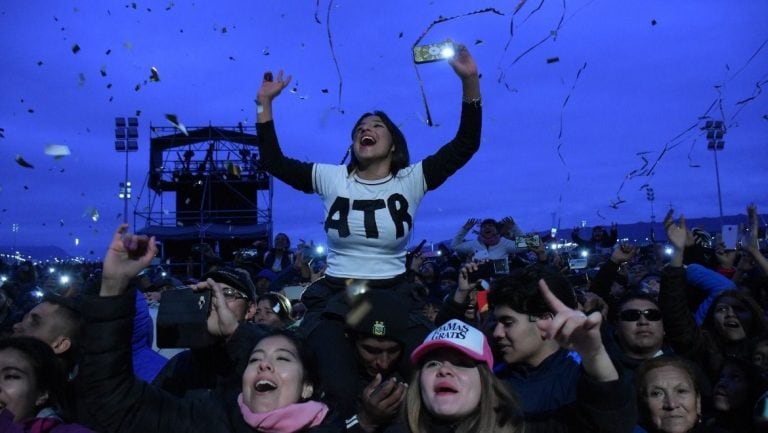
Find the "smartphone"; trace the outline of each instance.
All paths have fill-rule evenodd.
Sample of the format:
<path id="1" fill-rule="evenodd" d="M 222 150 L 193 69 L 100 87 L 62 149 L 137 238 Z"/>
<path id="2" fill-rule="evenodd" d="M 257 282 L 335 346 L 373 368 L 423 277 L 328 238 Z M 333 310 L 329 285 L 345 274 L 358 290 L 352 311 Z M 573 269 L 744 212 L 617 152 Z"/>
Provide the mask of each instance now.
<path id="1" fill-rule="evenodd" d="M 495 275 L 494 264 L 491 260 L 486 262 L 480 263 L 477 266 L 477 270 L 468 272 L 468 282 L 473 283 L 482 279 L 489 279 Z"/>
<path id="2" fill-rule="evenodd" d="M 586 268 L 588 263 L 588 259 L 584 258 L 576 258 L 574 259 L 569 259 L 568 261 L 570 269 L 575 270 L 580 269 L 584 269 Z"/>
<path id="3" fill-rule="evenodd" d="M 418 64 L 438 61 L 450 59 L 455 55 L 456 49 L 455 45 L 452 41 L 449 40 L 435 44 L 421 45 L 413 47 L 413 52 L 414 62 Z"/>
<path id="4" fill-rule="evenodd" d="M 721 229 L 721 239 L 725 246 L 725 249 L 732 250 L 736 249 L 739 231 L 737 225 L 723 225 Z"/>
<path id="5" fill-rule="evenodd" d="M 521 248 L 536 247 L 540 246 L 541 241 L 540 240 L 540 236 L 537 234 L 527 234 L 529 235 L 519 236 L 515 239 L 517 248 Z"/>
<path id="6" fill-rule="evenodd" d="M 157 334 L 157 346 L 161 348 L 197 348 L 208 347 L 214 343 L 214 337 L 208 333 L 206 322 L 211 308 L 211 290 L 195 291 L 185 286 L 180 288 L 167 290 L 163 292 L 158 311 L 156 326 Z"/>

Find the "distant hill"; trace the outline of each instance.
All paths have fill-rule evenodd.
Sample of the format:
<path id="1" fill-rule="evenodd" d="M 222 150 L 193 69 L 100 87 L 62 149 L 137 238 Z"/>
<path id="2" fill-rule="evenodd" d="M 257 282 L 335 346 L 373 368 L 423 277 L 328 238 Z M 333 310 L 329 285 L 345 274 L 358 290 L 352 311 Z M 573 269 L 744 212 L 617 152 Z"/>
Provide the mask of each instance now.
<path id="1" fill-rule="evenodd" d="M 59 247 L 50 245 L 46 246 L 16 246 L 15 248 L 11 245 L 0 245 L 0 253 L 9 254 L 14 254 L 17 250 L 23 257 L 31 257 L 35 260 L 50 260 L 55 258 L 64 259 L 71 257 L 66 251 Z"/>
<path id="2" fill-rule="evenodd" d="M 628 238 L 631 243 L 644 243 L 646 238 L 650 238 L 651 228 L 653 226 L 656 242 L 662 242 L 666 241 L 666 236 L 663 224 L 663 214 L 653 225 L 649 222 L 639 222 L 631 224 L 622 224 L 618 225 L 619 238 Z M 722 224 L 730 225 L 747 224 L 747 217 L 745 214 L 738 215 L 724 216 L 722 222 L 719 217 L 711 217 L 686 219 L 686 224 L 689 229 L 697 228 L 701 228 L 713 234 L 721 231 Z M 563 238 L 570 239 L 572 229 L 558 231 L 558 238 Z M 589 226 L 581 230 L 580 235 L 584 238 L 589 238 L 593 227 Z M 604 225 L 605 229 L 609 229 L 610 225 Z"/>

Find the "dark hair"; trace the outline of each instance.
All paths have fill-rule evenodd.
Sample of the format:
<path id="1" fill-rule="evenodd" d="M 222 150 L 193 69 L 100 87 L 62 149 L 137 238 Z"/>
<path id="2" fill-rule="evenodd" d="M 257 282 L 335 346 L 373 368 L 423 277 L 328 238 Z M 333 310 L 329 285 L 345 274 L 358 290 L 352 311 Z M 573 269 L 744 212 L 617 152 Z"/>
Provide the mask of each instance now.
<path id="1" fill-rule="evenodd" d="M 378 116 L 382 121 L 392 136 L 392 144 L 394 147 L 390 169 L 392 176 L 396 175 L 398 171 L 407 167 L 410 163 L 410 159 L 406 139 L 402 132 L 384 112 L 379 110 L 375 110 L 372 112 L 367 112 L 360 116 L 354 125 L 351 132 L 351 137 L 354 142 L 355 131 L 365 118 L 373 116 Z M 348 165 L 348 172 L 352 173 L 360 164 L 352 150 L 350 153 L 350 162 Z"/>
<path id="2" fill-rule="evenodd" d="M 282 294 L 272 292 L 268 292 L 258 296 L 256 303 L 257 304 L 263 300 L 269 301 L 272 306 L 279 305 L 279 311 L 276 313 L 285 326 L 289 325 L 293 322 L 292 315 L 292 306 L 290 301 Z"/>
<path id="3" fill-rule="evenodd" d="M 488 296 L 488 301 L 491 307 L 506 306 L 519 313 L 538 317 L 548 313 L 554 313 L 545 299 L 540 292 L 538 281 L 543 278 L 554 295 L 570 308 L 576 308 L 577 302 L 575 294 L 569 281 L 561 273 L 535 265 L 532 265 L 493 282 Z"/>
<path id="4" fill-rule="evenodd" d="M 768 384 L 760 368 L 747 360 L 728 356 L 725 360 L 719 372 L 721 376 L 726 367 L 734 367 L 744 373 L 745 377 L 745 383 L 747 386 L 747 400 L 746 407 L 731 408 L 736 411 L 743 410 L 749 413 L 766 389 Z M 713 388 L 718 384 L 719 379 L 713 383 Z"/>
<path id="5" fill-rule="evenodd" d="M 720 334 L 716 331 L 714 316 L 717 304 L 724 298 L 728 297 L 736 300 L 743 304 L 746 309 L 751 313 L 751 323 L 750 328 L 745 330 L 747 340 L 754 338 L 765 336 L 768 331 L 768 326 L 764 317 L 764 314 L 761 308 L 751 296 L 739 290 L 734 289 L 724 291 L 719 293 L 712 302 L 705 317 L 702 327 L 713 334 L 719 337 Z"/>
<path id="6" fill-rule="evenodd" d="M 263 335 L 257 342 L 254 347 L 265 338 L 280 336 L 287 338 L 296 348 L 298 357 L 304 369 L 304 382 L 313 386 L 313 395 L 308 399 L 313 399 L 321 394 L 320 379 L 317 361 L 315 353 L 309 346 L 304 338 L 292 330 L 276 328 L 272 328 Z"/>
<path id="7" fill-rule="evenodd" d="M 68 350 L 58 355 L 58 358 L 64 363 L 63 367 L 69 372 L 77 362 L 80 342 L 84 326 L 84 321 L 80 305 L 80 298 L 76 297 L 67 297 L 61 296 L 51 293 L 46 293 L 42 301 L 57 306 L 56 312 L 57 318 L 61 326 L 58 332 L 69 339 L 70 345 Z"/>
<path id="8" fill-rule="evenodd" d="M 618 299 L 609 313 L 612 322 L 618 321 L 619 315 L 623 306 L 627 303 L 634 300 L 644 300 L 652 303 L 658 308 L 658 300 L 653 296 L 643 291 L 635 289 L 623 293 Z"/>
<path id="9" fill-rule="evenodd" d="M 66 373 L 53 350 L 49 345 L 33 337 L 8 337 L 0 339 L 0 350 L 12 349 L 22 354 L 31 367 L 35 382 L 39 390 L 49 393 L 44 407 L 52 407 L 60 413 L 64 410 L 63 405 L 67 403 L 65 397 Z"/>

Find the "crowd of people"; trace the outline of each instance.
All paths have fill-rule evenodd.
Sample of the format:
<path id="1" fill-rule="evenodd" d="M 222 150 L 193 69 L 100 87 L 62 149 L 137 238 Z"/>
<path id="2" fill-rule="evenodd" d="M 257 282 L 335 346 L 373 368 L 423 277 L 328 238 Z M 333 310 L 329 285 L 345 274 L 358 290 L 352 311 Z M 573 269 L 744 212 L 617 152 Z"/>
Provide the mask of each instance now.
<path id="1" fill-rule="evenodd" d="M 462 85 L 461 119 L 456 135 L 433 155 L 411 164 L 405 137 L 383 111 L 362 114 L 352 129 L 348 164 L 335 165 L 301 162 L 283 155 L 277 139 L 273 102 L 292 79 L 283 73 L 266 72 L 257 94 L 257 125 L 262 162 L 272 175 L 303 192 L 318 194 L 324 204 L 328 251 L 319 256 L 304 244 L 292 249 L 289 234 L 277 234 L 269 250 L 243 261 L 209 263 L 200 275 L 184 275 L 152 265 L 158 251 L 156 238 L 129 234 L 127 225 L 119 226 L 110 240 L 103 263 L 69 264 L 0 263 L 5 279 L 0 290 L 0 432 L 279 432 L 437 433 L 530 432 L 636 432 L 755 433 L 768 430 L 768 260 L 761 249 L 757 207 L 749 204 L 746 236 L 737 250 L 686 226 L 685 218 L 670 211 L 663 220 L 671 256 L 656 244 L 641 246 L 618 242 L 617 227 L 595 227 L 589 240 L 574 234 L 572 241 L 591 252 L 589 260 L 572 260 L 551 236 L 526 234 L 511 217 L 467 220 L 441 255 L 406 247 L 420 199 L 462 167 L 479 148 L 482 106 L 477 66 L 467 48 L 459 45 L 451 64 Z M 62 266 L 70 278 L 61 280 Z"/>

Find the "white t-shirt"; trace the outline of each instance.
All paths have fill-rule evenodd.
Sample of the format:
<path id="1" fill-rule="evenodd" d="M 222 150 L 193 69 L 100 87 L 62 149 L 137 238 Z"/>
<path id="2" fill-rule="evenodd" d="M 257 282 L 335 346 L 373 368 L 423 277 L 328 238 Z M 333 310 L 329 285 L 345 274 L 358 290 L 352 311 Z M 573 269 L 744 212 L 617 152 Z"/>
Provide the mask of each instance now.
<path id="1" fill-rule="evenodd" d="M 416 211 L 427 189 L 421 162 L 399 171 L 397 175 L 374 181 L 365 180 L 349 174 L 346 165 L 313 164 L 313 187 L 323 200 L 326 217 L 324 227 L 327 235 L 328 249 L 326 274 L 334 277 L 366 279 L 386 279 L 405 273 L 405 255 Z"/>

